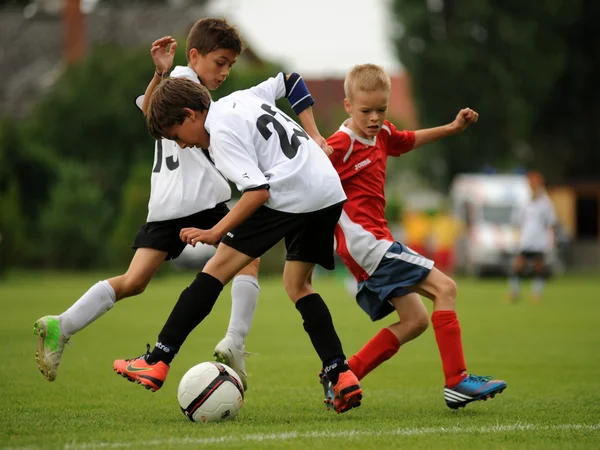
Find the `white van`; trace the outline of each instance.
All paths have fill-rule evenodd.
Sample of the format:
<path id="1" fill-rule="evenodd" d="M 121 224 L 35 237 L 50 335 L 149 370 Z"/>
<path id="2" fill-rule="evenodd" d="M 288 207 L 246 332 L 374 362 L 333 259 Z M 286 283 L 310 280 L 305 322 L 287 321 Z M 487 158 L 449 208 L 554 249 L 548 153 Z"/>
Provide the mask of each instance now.
<path id="1" fill-rule="evenodd" d="M 453 210 L 465 225 L 464 232 L 456 245 L 456 271 L 477 276 L 488 274 L 498 274 L 507 275 L 518 248 L 518 232 L 512 223 L 514 211 L 528 202 L 531 197 L 531 191 L 526 177 L 522 175 L 461 174 L 454 179 L 450 192 Z M 556 263 L 556 253 L 554 250 L 547 260 L 551 269 Z"/>

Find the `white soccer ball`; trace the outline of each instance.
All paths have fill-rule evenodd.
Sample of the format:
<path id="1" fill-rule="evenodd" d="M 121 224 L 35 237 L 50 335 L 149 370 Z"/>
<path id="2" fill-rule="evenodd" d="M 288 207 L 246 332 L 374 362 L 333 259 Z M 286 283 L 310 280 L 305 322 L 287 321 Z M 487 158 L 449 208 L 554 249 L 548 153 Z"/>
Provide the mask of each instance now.
<path id="1" fill-rule="evenodd" d="M 178 400 L 182 411 L 192 422 L 211 422 L 232 419 L 237 415 L 243 404 L 244 398 L 244 391 L 242 383 L 236 372 L 225 364 L 214 362 L 203 362 L 193 367 L 182 377 L 178 389 Z"/>

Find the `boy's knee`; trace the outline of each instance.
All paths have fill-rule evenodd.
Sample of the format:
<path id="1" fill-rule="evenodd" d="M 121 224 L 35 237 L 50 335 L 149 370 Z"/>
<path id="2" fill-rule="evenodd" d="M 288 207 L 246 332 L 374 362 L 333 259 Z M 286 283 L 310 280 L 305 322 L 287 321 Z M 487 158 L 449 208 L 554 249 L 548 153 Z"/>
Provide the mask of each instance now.
<path id="1" fill-rule="evenodd" d="M 142 279 L 129 276 L 125 275 L 123 280 L 122 287 L 123 292 L 122 293 L 122 297 L 129 296 L 134 296 L 142 294 L 145 290 L 148 284 Z"/>
<path id="2" fill-rule="evenodd" d="M 457 290 L 457 286 L 453 279 L 449 277 L 445 276 L 439 283 L 437 287 L 438 294 L 436 300 L 436 302 L 443 304 L 444 308 L 450 309 L 454 309 L 456 305 Z"/>
<path id="3" fill-rule="evenodd" d="M 416 333 L 421 334 L 425 332 L 429 326 L 429 319 L 426 313 L 424 313 L 424 314 L 416 318 L 413 324 L 413 328 L 415 332 Z"/>
<path id="4" fill-rule="evenodd" d="M 284 277 L 283 282 L 285 291 L 289 297 L 294 303 L 301 298 L 302 298 L 313 293 L 312 284 L 306 280 L 299 280 L 291 279 L 288 277 Z"/>

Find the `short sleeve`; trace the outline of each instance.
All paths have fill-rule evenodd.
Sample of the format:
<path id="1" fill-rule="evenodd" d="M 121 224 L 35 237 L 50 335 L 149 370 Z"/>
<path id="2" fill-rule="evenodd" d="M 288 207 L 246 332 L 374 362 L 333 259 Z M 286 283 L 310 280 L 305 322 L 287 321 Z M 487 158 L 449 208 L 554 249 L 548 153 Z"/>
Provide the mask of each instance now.
<path id="1" fill-rule="evenodd" d="M 249 133 L 244 131 L 245 127 L 243 123 L 224 126 L 217 126 L 211 135 L 210 148 L 216 167 L 226 178 L 235 183 L 239 191 L 242 192 L 268 186 L 268 181 L 258 166 L 256 154 L 252 146 L 247 143 L 252 143 L 252 138 Z M 235 133 L 231 130 L 236 130 Z"/>
<path id="2" fill-rule="evenodd" d="M 386 150 L 388 155 L 397 157 L 410 151 L 413 149 L 415 141 L 415 131 L 399 131 L 390 121 L 385 121 L 384 124 L 383 129 L 380 133 L 388 132 L 389 134 Z"/>
<path id="3" fill-rule="evenodd" d="M 274 104 L 276 100 L 285 96 L 286 92 L 284 74 L 280 72 L 276 77 L 272 77 L 251 88 L 247 89 L 247 91 L 260 98 L 272 104 Z"/>
<path id="4" fill-rule="evenodd" d="M 333 148 L 333 152 L 329 157 L 333 165 L 337 170 L 343 163 L 346 155 L 350 149 L 351 144 L 351 140 L 349 135 L 341 131 L 338 131 L 328 138 L 327 141 L 328 145 Z"/>
<path id="5" fill-rule="evenodd" d="M 548 196 L 546 206 L 546 215 L 547 223 L 549 227 L 553 227 L 557 225 L 558 224 L 556 212 L 552 202 L 550 198 Z"/>

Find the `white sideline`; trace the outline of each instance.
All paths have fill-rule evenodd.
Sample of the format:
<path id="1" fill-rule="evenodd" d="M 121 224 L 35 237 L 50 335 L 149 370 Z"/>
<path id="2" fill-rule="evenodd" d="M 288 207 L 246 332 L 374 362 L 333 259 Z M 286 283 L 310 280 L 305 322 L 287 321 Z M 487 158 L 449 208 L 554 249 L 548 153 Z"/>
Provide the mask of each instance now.
<path id="1" fill-rule="evenodd" d="M 388 436 L 411 436 L 449 434 L 482 434 L 528 432 L 533 431 L 566 431 L 570 430 L 591 431 L 600 430 L 600 424 L 587 425 L 583 424 L 541 425 L 516 423 L 509 425 L 498 425 L 479 427 L 459 427 L 403 428 L 375 431 L 366 430 L 362 431 L 350 430 L 311 432 L 298 432 L 263 434 L 250 434 L 234 436 L 210 437 L 205 438 L 199 437 L 193 437 L 173 438 L 143 441 L 117 442 L 93 442 L 83 443 L 73 442 L 64 446 L 64 450 L 82 450 L 108 448 L 146 447 L 154 446 L 159 448 L 171 445 L 199 445 L 229 443 L 257 442 L 270 441 L 286 441 L 301 438 L 340 438 L 351 439 L 365 437 Z"/>

